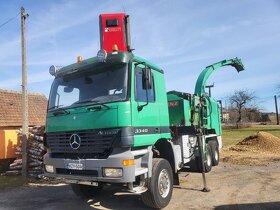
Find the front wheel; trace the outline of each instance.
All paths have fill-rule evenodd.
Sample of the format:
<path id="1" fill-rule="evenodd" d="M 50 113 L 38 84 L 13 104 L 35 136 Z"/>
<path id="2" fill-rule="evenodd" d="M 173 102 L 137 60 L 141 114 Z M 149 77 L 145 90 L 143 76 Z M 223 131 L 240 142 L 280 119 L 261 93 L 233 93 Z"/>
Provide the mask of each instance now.
<path id="1" fill-rule="evenodd" d="M 164 159 L 160 158 L 154 158 L 153 161 L 152 172 L 152 176 L 148 181 L 147 185 L 148 189 L 146 192 L 142 193 L 142 200 L 144 203 L 146 205 L 153 208 L 160 209 L 166 207 L 169 203 L 170 202 L 173 191 L 173 174 L 172 169 L 168 161 Z"/>

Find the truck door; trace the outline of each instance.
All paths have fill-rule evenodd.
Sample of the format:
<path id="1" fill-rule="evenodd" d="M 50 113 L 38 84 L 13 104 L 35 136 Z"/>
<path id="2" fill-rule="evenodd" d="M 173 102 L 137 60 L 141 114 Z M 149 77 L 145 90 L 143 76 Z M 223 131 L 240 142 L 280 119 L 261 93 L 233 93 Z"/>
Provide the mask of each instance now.
<path id="1" fill-rule="evenodd" d="M 155 85 L 156 75 L 155 70 L 143 64 L 132 63 L 131 86 L 131 101 L 132 121 L 132 125 L 134 128 L 134 145 L 137 146 L 151 145 L 158 139 L 160 138 L 160 130 L 159 109 L 159 105 L 157 102 L 156 89 Z M 145 70 L 149 69 L 151 72 L 150 85 L 148 89 L 145 88 L 145 84 L 143 82 L 143 74 L 145 74 Z"/>

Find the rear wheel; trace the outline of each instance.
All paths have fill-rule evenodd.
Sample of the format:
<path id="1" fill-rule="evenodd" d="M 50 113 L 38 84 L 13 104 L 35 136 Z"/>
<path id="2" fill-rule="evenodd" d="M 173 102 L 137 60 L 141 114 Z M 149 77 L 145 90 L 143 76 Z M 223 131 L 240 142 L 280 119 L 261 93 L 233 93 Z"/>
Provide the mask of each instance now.
<path id="1" fill-rule="evenodd" d="M 93 186 L 85 185 L 75 184 L 71 184 L 71 187 L 74 193 L 78 196 L 84 198 L 91 198 L 98 195 L 101 191 L 103 187 L 104 186 Z"/>
<path id="2" fill-rule="evenodd" d="M 211 171 L 212 167 L 212 159 L 211 148 L 209 144 L 207 144 L 206 147 L 205 156 L 204 165 L 204 169 L 206 173 Z M 196 159 L 196 163 L 200 173 L 201 171 L 202 173 L 201 158 L 202 157 L 197 157 Z"/>
<path id="3" fill-rule="evenodd" d="M 173 174 L 172 169 L 168 161 L 164 159 L 160 158 L 154 158 L 153 160 L 152 175 L 147 184 L 148 190 L 140 195 L 142 196 L 142 200 L 144 204 L 150 207 L 160 209 L 166 207 L 169 203 L 172 195 L 173 189 Z"/>
<path id="4" fill-rule="evenodd" d="M 216 141 L 209 141 L 209 143 L 207 144 L 209 144 L 211 149 L 212 159 L 213 166 L 217 166 L 219 163 L 219 149 L 218 145 Z"/>

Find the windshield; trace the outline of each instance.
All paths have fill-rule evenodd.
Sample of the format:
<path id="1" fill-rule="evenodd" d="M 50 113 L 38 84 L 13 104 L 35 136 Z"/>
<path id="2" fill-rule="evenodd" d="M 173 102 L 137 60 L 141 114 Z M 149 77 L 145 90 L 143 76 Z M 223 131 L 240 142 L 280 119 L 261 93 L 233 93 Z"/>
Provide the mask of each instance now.
<path id="1" fill-rule="evenodd" d="M 98 69 L 98 71 L 89 71 L 82 73 L 77 73 L 68 75 L 61 77 L 56 78 L 53 83 L 50 95 L 49 104 L 49 110 L 66 107 L 73 106 L 79 106 L 83 105 L 87 103 L 102 103 L 125 100 L 127 95 L 127 65 L 120 66 L 112 66 L 101 69 Z"/>

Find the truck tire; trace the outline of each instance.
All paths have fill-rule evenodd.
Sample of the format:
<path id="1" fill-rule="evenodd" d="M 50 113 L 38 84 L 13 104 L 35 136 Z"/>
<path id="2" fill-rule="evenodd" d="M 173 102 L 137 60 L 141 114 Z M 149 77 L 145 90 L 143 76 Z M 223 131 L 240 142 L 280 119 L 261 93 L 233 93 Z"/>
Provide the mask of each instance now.
<path id="1" fill-rule="evenodd" d="M 212 168 L 212 159 L 211 148 L 209 144 L 207 144 L 206 147 L 206 153 L 205 157 L 206 159 L 204 163 L 204 169 L 206 173 L 210 172 Z M 199 172 L 202 173 L 201 158 L 202 157 L 196 157 L 196 162 Z"/>
<path id="2" fill-rule="evenodd" d="M 159 209 L 166 207 L 169 203 L 173 192 L 173 172 L 171 167 L 168 161 L 164 159 L 160 158 L 155 158 L 153 159 L 152 170 L 152 177 L 148 180 L 147 184 L 148 190 L 145 192 L 141 194 L 142 200 L 144 204 L 152 208 Z"/>
<path id="3" fill-rule="evenodd" d="M 219 163 L 219 149 L 218 145 L 216 141 L 209 141 L 208 145 L 209 144 L 210 145 L 212 157 L 212 164 L 213 166 L 217 166 Z"/>
<path id="4" fill-rule="evenodd" d="M 71 187 L 74 193 L 78 196 L 82 198 L 91 198 L 98 195 L 101 191 L 103 187 L 104 186 L 93 186 L 77 184 L 71 184 Z"/>

